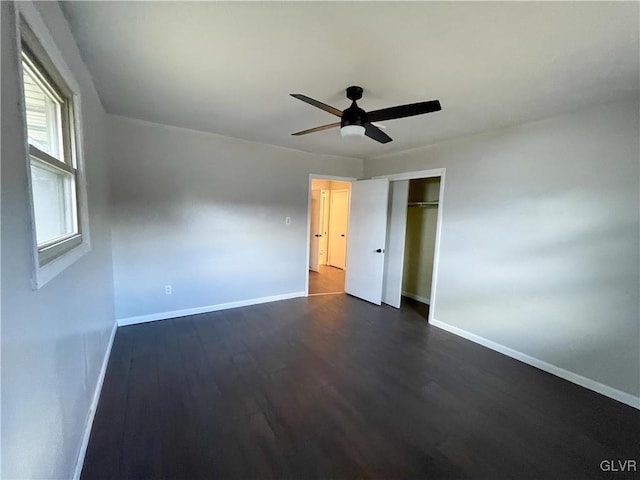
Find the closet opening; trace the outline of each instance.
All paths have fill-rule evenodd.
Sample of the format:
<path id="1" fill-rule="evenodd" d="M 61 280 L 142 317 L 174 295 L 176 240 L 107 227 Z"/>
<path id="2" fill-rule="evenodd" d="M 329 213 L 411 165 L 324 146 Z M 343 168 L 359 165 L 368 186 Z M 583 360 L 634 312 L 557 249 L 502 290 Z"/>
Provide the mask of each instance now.
<path id="1" fill-rule="evenodd" d="M 436 283 L 440 229 L 442 218 L 442 202 L 444 186 L 444 168 L 418 172 L 412 172 L 390 178 L 388 204 L 386 252 L 385 259 L 382 302 L 397 308 L 402 306 L 414 309 L 426 320 L 432 320 L 436 291 Z"/>
<path id="2" fill-rule="evenodd" d="M 333 179 L 311 178 L 310 194 L 310 208 L 308 290 L 308 295 L 320 295 L 340 293 L 345 292 L 345 280 L 351 182 Z"/>
<path id="3" fill-rule="evenodd" d="M 406 221 L 405 243 L 403 265 L 401 304 L 417 308 L 427 319 L 429 310 L 432 283 L 438 212 L 440 185 L 440 177 L 413 179 L 409 181 Z"/>

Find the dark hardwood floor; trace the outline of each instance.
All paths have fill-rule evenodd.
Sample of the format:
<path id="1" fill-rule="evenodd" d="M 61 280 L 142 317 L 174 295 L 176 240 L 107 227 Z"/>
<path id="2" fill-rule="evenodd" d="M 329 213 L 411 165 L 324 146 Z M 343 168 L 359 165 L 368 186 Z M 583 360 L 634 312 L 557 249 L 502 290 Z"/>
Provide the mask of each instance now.
<path id="1" fill-rule="evenodd" d="M 82 473 L 83 480 L 99 479 L 326 478 L 347 479 L 390 478 L 494 478 L 626 478 L 623 473 L 601 472 L 600 461 L 608 459 L 636 459 L 640 465 L 640 413 L 636 410 L 426 324 L 423 309 L 405 301 L 402 308 L 378 307 L 344 294 L 304 298 L 119 328 L 114 343 Z"/>
<path id="2" fill-rule="evenodd" d="M 309 271 L 309 294 L 316 294 L 337 293 L 344 292 L 345 280 L 345 271 L 336 267 L 325 265 L 320 265 L 319 272 Z"/>

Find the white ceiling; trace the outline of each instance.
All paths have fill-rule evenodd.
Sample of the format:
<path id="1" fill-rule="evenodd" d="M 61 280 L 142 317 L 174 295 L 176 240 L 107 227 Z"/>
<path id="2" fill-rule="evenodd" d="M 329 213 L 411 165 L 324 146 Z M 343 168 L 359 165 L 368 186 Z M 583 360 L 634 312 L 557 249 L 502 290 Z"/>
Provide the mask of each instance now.
<path id="1" fill-rule="evenodd" d="M 312 2 L 71 2 L 62 5 L 107 111 L 115 114 L 313 152 L 369 158 L 433 143 L 442 139 L 494 129 L 538 119 L 639 93 L 638 2 L 546 2 L 524 3 L 454 2 L 342 2 L 338 3 Z M 343 93 L 348 85 L 361 85 L 365 91 L 360 106 L 366 110 L 438 98 L 443 108 L 442 112 L 384 122 L 393 141 L 385 146 L 367 138 L 341 139 L 338 128 L 295 138 L 290 133 L 336 121 L 335 117 L 291 97 L 288 93 L 302 93 L 344 110 L 349 104 Z"/>

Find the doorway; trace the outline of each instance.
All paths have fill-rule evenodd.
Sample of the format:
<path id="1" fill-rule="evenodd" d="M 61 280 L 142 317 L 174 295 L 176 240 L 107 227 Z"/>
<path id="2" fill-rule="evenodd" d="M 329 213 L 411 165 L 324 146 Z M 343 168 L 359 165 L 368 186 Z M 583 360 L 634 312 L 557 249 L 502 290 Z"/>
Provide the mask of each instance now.
<path id="1" fill-rule="evenodd" d="M 311 174 L 309 178 L 308 229 L 307 243 L 306 292 L 309 295 L 318 290 L 309 287 L 310 276 L 321 279 L 321 240 L 324 235 L 329 246 L 323 251 L 326 264 L 331 244 L 329 230 L 320 230 L 320 209 L 323 185 L 319 183 L 313 184 L 313 180 L 336 181 L 346 182 L 349 189 L 347 232 L 345 236 L 347 245 L 346 264 L 343 288 L 331 288 L 332 292 L 326 291 L 322 293 L 344 292 L 377 305 L 384 303 L 397 308 L 401 307 L 405 262 L 405 247 L 409 200 L 409 180 L 439 177 L 439 187 L 436 200 L 425 198 L 415 199 L 425 208 L 429 202 L 437 206 L 435 235 L 433 253 L 430 294 L 427 298 L 430 306 L 424 316 L 432 323 L 436 300 L 439 248 L 443 211 L 442 204 L 444 196 L 445 168 L 386 175 L 363 180 L 340 177 L 327 177 Z M 407 292 L 412 293 L 405 288 L 405 303 Z M 325 194 L 325 211 L 327 202 Z"/>
<path id="2" fill-rule="evenodd" d="M 345 282 L 346 261 L 351 183 L 347 181 L 325 178 L 311 178 L 311 195 L 309 241 L 308 295 L 315 295 L 331 294 L 344 292 Z"/>

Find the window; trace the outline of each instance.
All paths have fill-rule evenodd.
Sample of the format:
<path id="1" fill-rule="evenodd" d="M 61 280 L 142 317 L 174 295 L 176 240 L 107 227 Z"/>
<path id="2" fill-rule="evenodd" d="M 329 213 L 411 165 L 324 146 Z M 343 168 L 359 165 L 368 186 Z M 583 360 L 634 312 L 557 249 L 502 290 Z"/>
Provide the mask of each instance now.
<path id="1" fill-rule="evenodd" d="M 24 107 L 25 133 L 28 145 L 27 159 L 30 172 L 31 197 L 33 209 L 33 223 L 36 254 L 35 287 L 38 288 L 77 259 L 88 250 L 88 236 L 86 231 L 86 198 L 78 148 L 79 139 L 75 120 L 79 110 L 74 103 L 79 100 L 76 94 L 78 87 L 58 53 L 53 63 L 48 51 L 57 52 L 48 33 L 42 33 L 46 38 L 37 37 L 31 28 L 32 24 L 39 25 L 39 21 L 33 18 L 27 25 L 26 14 L 20 23 L 20 54 Z M 46 45 L 39 40 L 47 41 Z"/>
<path id="2" fill-rule="evenodd" d="M 31 183 L 39 264 L 44 265 L 81 243 L 82 238 L 79 226 L 77 210 L 76 179 L 77 175 L 73 145 L 72 98 L 65 94 L 65 90 L 51 79 L 51 75 L 39 62 L 27 46 L 23 42 L 22 51 L 22 63 L 26 126 L 29 149 L 31 176 Z"/>

